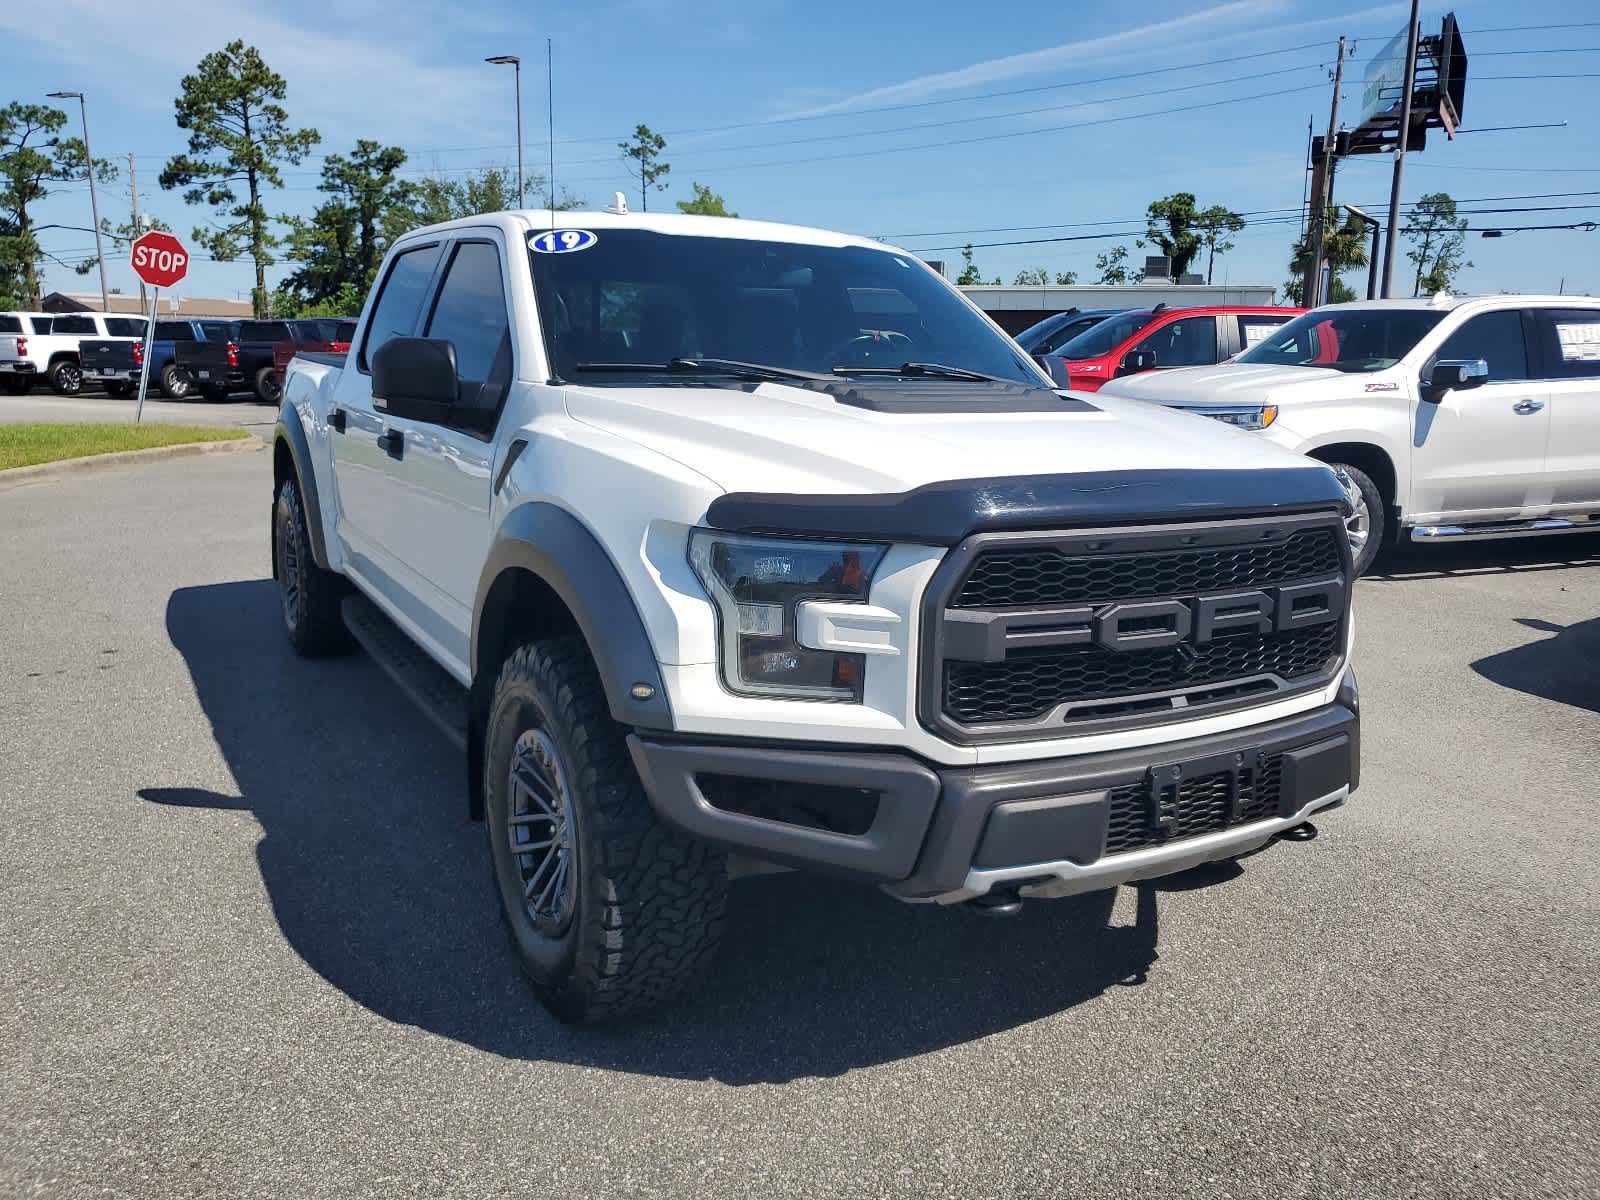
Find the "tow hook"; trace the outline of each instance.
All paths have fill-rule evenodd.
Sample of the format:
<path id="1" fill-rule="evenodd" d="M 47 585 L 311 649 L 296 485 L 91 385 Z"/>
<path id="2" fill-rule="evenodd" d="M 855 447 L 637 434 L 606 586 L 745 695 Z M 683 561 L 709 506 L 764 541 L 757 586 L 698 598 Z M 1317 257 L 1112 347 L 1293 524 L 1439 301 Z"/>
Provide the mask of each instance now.
<path id="1" fill-rule="evenodd" d="M 1318 835 L 1318 831 L 1314 824 L 1308 821 L 1284 831 L 1280 836 L 1283 840 L 1300 842 L 1314 840 Z"/>
<path id="2" fill-rule="evenodd" d="M 977 914 L 992 918 L 1017 916 L 1022 910 L 1022 898 L 1016 888 L 995 888 L 990 891 L 969 901 L 967 906 Z"/>

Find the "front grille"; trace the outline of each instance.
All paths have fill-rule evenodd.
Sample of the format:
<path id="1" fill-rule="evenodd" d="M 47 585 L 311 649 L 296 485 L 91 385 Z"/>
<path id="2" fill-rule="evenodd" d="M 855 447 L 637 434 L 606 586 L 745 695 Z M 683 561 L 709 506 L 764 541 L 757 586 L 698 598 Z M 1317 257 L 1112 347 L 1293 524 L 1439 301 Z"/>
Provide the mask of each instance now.
<path id="1" fill-rule="evenodd" d="M 1147 782 L 1125 785 L 1111 789 L 1105 854 L 1126 852 L 1278 816 L 1283 755 L 1264 755 L 1260 770 L 1240 773 L 1237 802 L 1232 799 L 1233 774 L 1227 771 L 1183 781 L 1161 800 L 1170 820 L 1164 827 L 1156 818 L 1157 803 Z"/>
<path id="2" fill-rule="evenodd" d="M 1109 701 L 1125 697 L 1272 674 L 1290 682 L 1322 674 L 1339 653 L 1340 627 L 1330 623 L 1282 633 L 1226 635 L 1200 647 L 1181 646 L 1130 653 L 1107 650 L 1095 645 L 1015 652 L 999 663 L 949 663 L 946 667 L 944 709 L 962 723 L 1040 720 L 1064 702 Z"/>
<path id="3" fill-rule="evenodd" d="M 1073 727 L 1114 727 L 1181 719 L 1211 708 L 1262 702 L 1325 682 L 1344 653 L 1348 592 L 1344 531 L 1336 513 L 1049 534 L 978 534 L 953 551 L 930 589 L 927 616 L 935 630 L 923 665 L 922 710 L 926 723 L 962 741 L 1041 737 Z M 1233 613 L 1232 624 L 1213 615 Z"/>
<path id="4" fill-rule="evenodd" d="M 1261 586 L 1340 572 L 1342 557 L 1332 528 L 1297 531 L 1281 543 L 1105 556 L 1065 554 L 1051 547 L 988 551 L 977 560 L 949 605 L 953 608 L 987 608 L 1133 600 Z"/>

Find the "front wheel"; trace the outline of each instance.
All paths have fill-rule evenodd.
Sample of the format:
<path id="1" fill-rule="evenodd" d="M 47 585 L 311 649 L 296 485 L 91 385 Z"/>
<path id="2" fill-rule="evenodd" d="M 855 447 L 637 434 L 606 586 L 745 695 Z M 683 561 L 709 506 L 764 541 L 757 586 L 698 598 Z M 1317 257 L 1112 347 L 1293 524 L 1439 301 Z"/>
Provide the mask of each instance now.
<path id="1" fill-rule="evenodd" d="M 52 365 L 49 371 L 49 381 L 52 388 L 58 395 L 75 396 L 81 393 L 83 386 L 83 373 L 78 363 L 68 360 L 62 360 Z"/>
<path id="2" fill-rule="evenodd" d="M 522 645 L 505 661 L 495 685 L 485 735 L 485 821 L 493 874 L 515 952 L 542 1002 L 557 1018 L 574 1023 L 603 1023 L 642 1013 L 676 998 L 694 982 L 716 954 L 724 922 L 728 874 L 723 853 L 664 826 L 654 813 L 626 749 L 624 729 L 611 718 L 597 670 L 581 638 L 566 637 Z"/>
<path id="3" fill-rule="evenodd" d="M 1358 468 L 1345 464 L 1335 463 L 1330 465 L 1349 479 L 1354 495 L 1354 509 L 1345 523 L 1353 560 L 1354 576 L 1359 577 L 1365 574 L 1374 561 L 1381 546 L 1386 526 L 1386 516 L 1384 500 L 1381 492 L 1371 478 Z"/>

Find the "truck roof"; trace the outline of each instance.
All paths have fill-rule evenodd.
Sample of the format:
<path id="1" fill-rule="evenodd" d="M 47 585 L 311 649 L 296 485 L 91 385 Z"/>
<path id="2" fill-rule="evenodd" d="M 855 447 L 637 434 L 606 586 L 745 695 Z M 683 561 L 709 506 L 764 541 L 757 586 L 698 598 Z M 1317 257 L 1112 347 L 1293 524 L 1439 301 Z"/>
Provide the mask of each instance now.
<path id="1" fill-rule="evenodd" d="M 624 213 L 590 210 L 558 211 L 528 209 L 493 212 L 424 227 L 408 232 L 407 239 L 420 235 L 489 224 L 528 233 L 553 228 L 584 228 L 599 233 L 607 230 L 638 229 L 672 235 L 774 241 L 835 247 L 848 246 L 912 253 L 871 239 L 815 228 L 756 220 L 656 212 Z"/>
<path id="2" fill-rule="evenodd" d="M 1543 304 L 1591 304 L 1597 302 L 1595 297 L 1566 295 L 1516 294 L 1509 293 L 1459 296 L 1440 293 L 1430 297 L 1420 297 L 1362 300 L 1320 306 L 1318 310 L 1328 309 L 1346 310 L 1371 309 L 1448 311 L 1471 304 L 1493 302 L 1506 303 L 1535 302 Z"/>

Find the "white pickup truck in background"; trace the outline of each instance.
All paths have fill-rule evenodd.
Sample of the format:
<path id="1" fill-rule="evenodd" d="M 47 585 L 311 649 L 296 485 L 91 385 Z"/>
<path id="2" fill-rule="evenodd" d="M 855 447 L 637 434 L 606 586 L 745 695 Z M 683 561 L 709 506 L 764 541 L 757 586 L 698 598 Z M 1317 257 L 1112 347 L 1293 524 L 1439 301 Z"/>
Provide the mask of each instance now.
<path id="1" fill-rule="evenodd" d="M 1101 393 L 1141 399 L 1221 419 L 1345 471 L 1363 499 L 1350 523 L 1358 573 L 1369 568 L 1383 541 L 1509 537 L 1600 529 L 1600 299 L 1506 295 L 1466 298 L 1441 297 L 1329 305 L 1303 315 L 1227 364 L 1124 377 L 1107 383 Z"/>
<path id="2" fill-rule="evenodd" d="M 47 380 L 54 391 L 62 395 L 76 395 L 82 391 L 85 379 L 80 356 L 80 342 L 87 338 L 139 339 L 145 334 L 145 322 L 142 318 L 95 313 L 50 314 L 37 312 L 0 312 L 0 382 L 10 394 L 26 394 L 39 380 Z"/>

